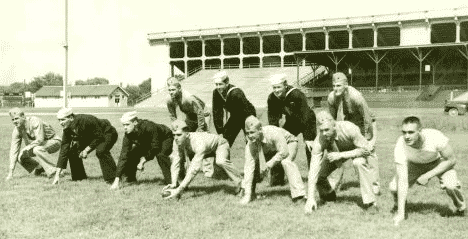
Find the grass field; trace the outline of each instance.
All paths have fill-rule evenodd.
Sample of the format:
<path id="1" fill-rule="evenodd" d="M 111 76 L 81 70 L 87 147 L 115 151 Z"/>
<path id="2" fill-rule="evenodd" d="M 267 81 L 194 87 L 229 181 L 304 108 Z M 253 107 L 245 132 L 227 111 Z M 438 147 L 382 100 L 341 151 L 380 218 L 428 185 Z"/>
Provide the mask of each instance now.
<path id="1" fill-rule="evenodd" d="M 441 109 L 412 109 L 408 108 L 392 109 L 374 109 L 378 118 L 378 130 L 377 151 L 380 161 L 382 193 L 378 200 L 380 213 L 376 215 L 363 215 L 357 176 L 349 163 L 346 168 L 344 184 L 336 202 L 326 204 L 313 214 L 306 216 L 303 212 L 303 205 L 294 205 L 290 200 L 288 186 L 270 188 L 263 182 L 258 188 L 258 192 L 265 196 L 246 206 L 238 205 L 239 198 L 233 195 L 233 186 L 229 180 L 211 180 L 198 175 L 180 201 L 163 201 L 160 196 L 162 175 L 155 159 L 148 163 L 144 172 L 138 174 L 139 184 L 125 187 L 118 191 L 110 191 L 102 179 L 97 159 L 93 153 L 85 161 L 85 167 L 90 179 L 80 182 L 70 182 L 70 175 L 66 175 L 58 186 L 52 186 L 50 178 L 28 175 L 24 169 L 17 167 L 12 181 L 5 182 L 9 161 L 8 157 L 11 131 L 13 126 L 8 116 L 0 114 L 0 151 L 2 155 L 0 170 L 0 238 L 465 238 L 468 234 L 468 218 L 448 217 L 453 206 L 435 178 L 426 187 L 416 186 L 409 191 L 409 218 L 399 228 L 392 225 L 392 216 L 389 212 L 393 204 L 387 185 L 394 173 L 392 161 L 394 144 L 399 134 L 399 124 L 403 117 L 411 114 L 420 116 L 426 126 L 441 129 L 449 138 L 458 158 L 457 171 L 462 185 L 468 185 L 468 149 L 467 145 L 468 121 L 464 116 L 453 118 L 444 115 Z M 125 109 L 107 115 L 115 109 L 78 109 L 79 112 L 99 112 L 98 117 L 109 119 L 119 132 L 119 139 L 111 152 L 116 160 L 119 156 L 123 131 L 118 118 Z M 169 119 L 164 109 L 158 110 L 145 109 L 140 113 L 140 117 L 167 124 Z M 238 169 L 243 167 L 243 145 L 241 134 L 232 148 L 232 159 Z M 33 110 L 40 113 L 42 118 L 52 124 L 57 131 L 61 131 L 55 116 L 47 113 L 55 110 Z M 305 153 L 302 146 L 296 159 L 303 177 L 307 181 Z M 266 123 L 265 110 L 260 110 L 261 120 Z M 8 112 L 2 108 L 1 113 Z"/>

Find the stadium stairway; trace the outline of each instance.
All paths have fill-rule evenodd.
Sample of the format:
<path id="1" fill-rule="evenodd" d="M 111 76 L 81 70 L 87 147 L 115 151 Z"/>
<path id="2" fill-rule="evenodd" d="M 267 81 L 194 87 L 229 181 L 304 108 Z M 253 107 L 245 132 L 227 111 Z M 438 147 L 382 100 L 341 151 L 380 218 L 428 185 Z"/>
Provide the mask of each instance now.
<path id="1" fill-rule="evenodd" d="M 225 69 L 230 79 L 230 83 L 242 89 L 249 100 L 256 107 L 266 107 L 268 95 L 271 93 L 272 89 L 268 79 L 270 75 L 283 73 L 287 75 L 288 84 L 297 85 L 297 67 L 272 67 L 270 68 L 255 68 L 233 69 Z M 212 102 L 212 93 L 214 88 L 214 84 L 211 77 L 220 70 L 202 70 L 182 81 L 181 80 L 182 88 L 196 95 L 200 98 L 211 108 Z M 168 96 L 167 89 L 162 89 L 153 94 L 151 97 L 135 105 L 135 108 L 160 107 L 166 107 L 165 103 Z M 310 66 L 300 66 L 300 77 L 301 79 L 312 71 Z"/>
<path id="2" fill-rule="evenodd" d="M 426 87 L 416 99 L 418 101 L 432 101 L 437 95 L 441 89 L 441 86 L 434 85 L 430 85 Z"/>
<path id="3" fill-rule="evenodd" d="M 313 70 L 309 73 L 305 75 L 306 76 L 300 78 L 299 84 L 303 86 L 306 85 L 310 85 L 313 87 L 314 84 L 309 83 L 315 78 L 316 79 L 320 79 L 324 76 L 328 74 L 328 71 L 326 67 L 324 66 L 319 66 L 315 71 L 315 73 Z"/>

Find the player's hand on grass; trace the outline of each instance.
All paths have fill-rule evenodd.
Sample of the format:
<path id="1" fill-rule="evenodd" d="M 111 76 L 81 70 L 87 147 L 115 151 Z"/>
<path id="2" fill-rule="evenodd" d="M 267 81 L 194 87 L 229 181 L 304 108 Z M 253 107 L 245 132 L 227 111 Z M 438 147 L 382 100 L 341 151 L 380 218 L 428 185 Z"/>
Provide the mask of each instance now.
<path id="1" fill-rule="evenodd" d="M 114 181 L 110 188 L 112 190 L 118 190 L 120 187 L 120 179 L 117 177 Z"/>
<path id="2" fill-rule="evenodd" d="M 6 176 L 5 181 L 8 181 L 12 179 L 13 177 L 12 173 L 8 173 L 7 178 Z"/>
<path id="3" fill-rule="evenodd" d="M 144 166 L 147 161 L 145 160 L 147 159 L 142 158 L 137 166 L 137 170 L 142 171 L 144 171 Z"/>
<path id="4" fill-rule="evenodd" d="M 53 185 L 57 185 L 59 182 L 61 170 L 57 170 L 53 181 L 52 184 Z"/>
<path id="5" fill-rule="evenodd" d="M 404 214 L 402 215 L 401 216 L 398 212 L 398 214 L 394 216 L 393 221 L 393 222 L 395 226 L 399 226 L 402 221 L 406 219 L 405 218 Z"/>
<path id="6" fill-rule="evenodd" d="M 245 205 L 251 202 L 252 200 L 252 199 L 251 195 L 244 195 L 243 197 L 239 202 L 240 204 Z"/>
<path id="7" fill-rule="evenodd" d="M 417 180 L 417 182 L 419 185 L 423 185 L 423 186 L 427 184 L 429 180 L 430 179 L 425 176 L 425 175 L 421 175 Z"/>
<path id="8" fill-rule="evenodd" d="M 310 214 L 314 211 L 317 210 L 317 202 L 313 199 L 308 199 L 304 207 L 305 214 Z"/>
<path id="9" fill-rule="evenodd" d="M 59 178 L 55 177 L 52 183 L 52 185 L 57 185 L 59 182 Z"/>
<path id="10" fill-rule="evenodd" d="M 163 191 L 166 190 L 171 189 L 175 189 L 177 186 L 174 184 L 169 184 L 163 187 Z"/>
<path id="11" fill-rule="evenodd" d="M 165 191 L 171 192 L 170 193 L 170 195 L 166 197 L 163 198 L 166 200 L 174 198 L 178 198 L 176 199 L 180 198 L 181 191 L 180 188 L 177 188 L 173 189 L 166 189 Z"/>

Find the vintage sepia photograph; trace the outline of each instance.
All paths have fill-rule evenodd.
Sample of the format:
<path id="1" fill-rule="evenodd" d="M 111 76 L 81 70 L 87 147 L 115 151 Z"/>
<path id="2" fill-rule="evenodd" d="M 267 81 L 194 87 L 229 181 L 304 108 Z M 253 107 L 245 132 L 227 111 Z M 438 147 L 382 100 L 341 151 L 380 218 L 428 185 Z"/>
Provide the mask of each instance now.
<path id="1" fill-rule="evenodd" d="M 256 1 L 44 0 L 2 0 L 0 4 L 0 149 L 0 210 L 0 239 L 32 239 L 51 238 L 78 239 L 111 238 L 212 239 L 331 238 L 371 239 L 464 238 L 468 235 L 467 194 L 468 170 L 468 3 L 462 0 L 442 1 L 304 1 Z"/>

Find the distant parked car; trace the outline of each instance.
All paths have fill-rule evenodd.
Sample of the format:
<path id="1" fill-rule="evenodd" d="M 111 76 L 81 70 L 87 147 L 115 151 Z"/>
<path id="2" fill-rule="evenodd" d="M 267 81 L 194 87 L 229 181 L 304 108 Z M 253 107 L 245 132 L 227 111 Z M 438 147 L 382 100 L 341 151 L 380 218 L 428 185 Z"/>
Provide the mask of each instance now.
<path id="1" fill-rule="evenodd" d="M 446 113 L 447 111 L 450 116 L 454 116 L 463 115 L 467 112 L 468 105 L 468 101 L 452 100 L 446 100 L 445 103 L 444 110 Z"/>
<path id="2" fill-rule="evenodd" d="M 447 111 L 450 116 L 454 116 L 463 115 L 467 113 L 468 109 L 468 92 L 465 92 L 460 95 L 450 100 L 446 100 L 445 103 L 444 110 L 446 113 Z"/>

